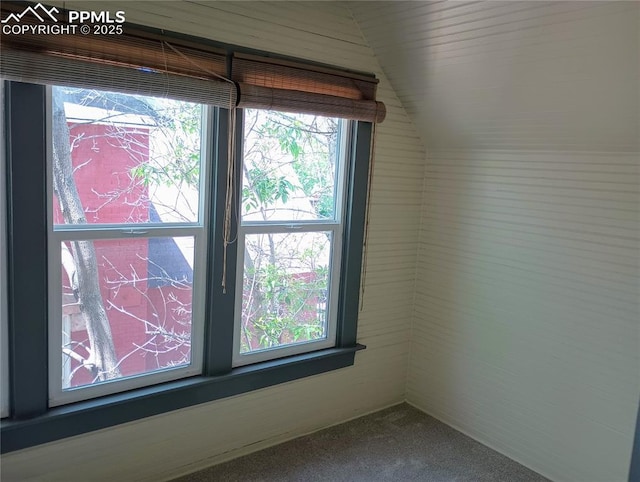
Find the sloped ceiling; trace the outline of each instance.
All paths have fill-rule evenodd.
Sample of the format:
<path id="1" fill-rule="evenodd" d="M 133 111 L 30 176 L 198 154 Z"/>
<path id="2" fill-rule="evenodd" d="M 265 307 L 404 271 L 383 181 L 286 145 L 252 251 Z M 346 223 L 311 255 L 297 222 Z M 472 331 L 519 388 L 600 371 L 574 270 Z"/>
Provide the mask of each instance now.
<path id="1" fill-rule="evenodd" d="M 391 83 L 420 132 L 427 149 L 465 148 L 620 151 L 637 151 L 639 132 L 639 2 L 425 2 L 385 1 L 381 2 L 350 2 L 349 6 L 367 41 L 374 51 Z"/>

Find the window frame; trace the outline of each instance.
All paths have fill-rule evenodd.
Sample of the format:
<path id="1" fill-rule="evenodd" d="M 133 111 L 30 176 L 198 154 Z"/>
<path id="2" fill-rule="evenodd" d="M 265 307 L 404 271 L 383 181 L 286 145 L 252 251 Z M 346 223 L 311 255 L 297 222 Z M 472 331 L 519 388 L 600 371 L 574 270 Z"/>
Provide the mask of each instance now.
<path id="1" fill-rule="evenodd" d="M 201 155 L 199 189 L 198 218 L 195 222 L 86 224 L 76 225 L 53 222 L 53 204 L 52 131 L 52 86 L 45 86 L 46 105 L 45 110 L 47 126 L 47 203 L 48 237 L 49 335 L 49 407 L 90 399 L 200 374 L 202 370 L 206 280 L 205 266 L 208 247 L 208 230 L 211 192 L 210 185 L 213 146 L 210 126 L 213 121 L 214 108 L 202 103 L 200 155 Z M 194 264 L 192 302 L 193 309 L 191 327 L 191 361 L 189 365 L 126 376 L 110 381 L 68 389 L 63 389 L 60 383 L 62 371 L 61 358 L 58 354 L 62 345 L 62 317 L 60 301 L 62 293 L 59 281 L 62 274 L 59 244 L 66 241 L 91 240 L 115 240 L 165 238 L 194 237 Z"/>
<path id="2" fill-rule="evenodd" d="M 236 281 L 233 352 L 233 367 L 238 367 L 272 359 L 276 356 L 283 357 L 320 349 L 333 347 L 336 343 L 339 293 L 339 283 L 341 271 L 341 261 L 345 219 L 345 205 L 347 164 L 349 155 L 347 151 L 351 141 L 352 121 L 340 119 L 336 150 L 337 156 L 334 192 L 334 213 L 333 218 L 308 220 L 271 220 L 265 221 L 243 220 L 242 207 L 237 205 L 236 212 L 240 212 L 237 233 L 237 247 L 244 247 L 246 235 L 274 234 L 313 233 L 330 231 L 332 235 L 330 245 L 331 268 L 329 272 L 329 295 L 327 307 L 326 336 L 320 339 L 241 353 L 241 328 L 243 293 L 244 263 L 244 249 L 240 249 L 235 267 Z M 237 172 L 244 172 L 244 146 L 245 138 L 244 134 L 239 141 L 241 155 L 237 160 Z M 244 108 L 238 115 L 244 133 Z"/>
<path id="3" fill-rule="evenodd" d="M 229 116 L 225 109 L 215 109 L 209 134 L 214 139 L 211 216 L 208 232 L 210 246 L 207 265 L 207 297 L 205 305 L 205 345 L 203 374 L 52 408 L 48 403 L 48 321 L 47 196 L 46 159 L 47 137 L 45 109 L 46 103 L 45 87 L 33 84 L 6 82 L 5 124 L 8 180 L 8 287 L 10 363 L 10 417 L 0 422 L 1 451 L 5 453 L 223 398 L 353 365 L 356 351 L 366 348 L 356 342 L 372 128 L 370 122 L 352 122 L 350 129 L 351 143 L 346 161 L 344 223 L 339 286 L 338 317 L 335 346 L 305 353 L 237 367 L 232 367 L 233 335 L 233 307 L 235 299 L 235 271 L 228 273 L 226 295 L 218 281 L 222 278 L 222 225 L 226 179 L 227 147 L 225 142 Z M 228 266 L 237 266 L 237 242 L 228 246 Z M 241 120 L 236 118 L 236 132 L 242 132 Z M 236 160 L 240 157 L 240 143 L 236 143 Z M 237 221 L 232 219 L 232 232 L 237 228 Z M 240 182 L 236 177 L 236 193 Z"/>

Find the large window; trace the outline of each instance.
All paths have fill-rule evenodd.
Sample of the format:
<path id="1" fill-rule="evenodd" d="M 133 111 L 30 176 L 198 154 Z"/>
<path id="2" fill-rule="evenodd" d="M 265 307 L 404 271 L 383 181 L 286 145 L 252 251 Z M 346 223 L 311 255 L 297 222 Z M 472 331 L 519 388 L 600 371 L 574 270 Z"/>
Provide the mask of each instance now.
<path id="1" fill-rule="evenodd" d="M 6 452 L 352 365 L 359 346 L 356 337 L 373 123 L 384 119 L 384 106 L 375 100 L 375 78 L 366 75 L 207 45 L 197 49 L 198 39 L 181 40 L 137 32 L 113 42 L 87 37 L 78 48 L 74 39 L 33 37 L 2 44 L 1 69 L 4 91 L 3 170 L 7 173 L 6 243 L 1 244 L 8 267 L 0 263 L 0 275 L 7 274 L 8 299 L 0 298 L 0 319 L 5 306 L 10 313 L 2 327 L 2 395 L 1 451 Z"/>

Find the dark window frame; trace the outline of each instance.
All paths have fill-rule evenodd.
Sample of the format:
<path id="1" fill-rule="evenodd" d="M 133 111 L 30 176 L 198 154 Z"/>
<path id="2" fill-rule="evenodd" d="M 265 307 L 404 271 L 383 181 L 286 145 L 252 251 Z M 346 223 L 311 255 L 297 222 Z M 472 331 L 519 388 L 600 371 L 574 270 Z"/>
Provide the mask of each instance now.
<path id="1" fill-rule="evenodd" d="M 204 355 L 203 373 L 199 375 L 48 409 L 48 304 L 47 299 L 46 98 L 44 86 L 7 81 L 5 95 L 7 182 L 7 245 L 8 251 L 9 365 L 10 415 L 0 423 L 0 444 L 2 453 L 9 452 L 227 397 L 353 365 L 356 352 L 366 347 L 356 342 L 372 127 L 368 122 L 352 122 L 350 151 L 346 160 L 346 198 L 338 308 L 338 323 L 335 347 L 239 367 L 232 369 L 234 289 L 228 289 L 225 295 L 216 280 L 222 277 L 222 222 L 225 196 L 228 117 L 225 109 L 216 109 L 212 128 L 213 170 L 212 219 L 209 236 Z M 236 253 L 234 243 L 227 253 L 229 266 L 235 267 Z M 235 287 L 235 268 L 227 273 L 227 287 Z M 240 160 L 242 143 L 236 141 L 236 158 Z M 242 116 L 238 115 L 236 132 L 242 132 Z"/>

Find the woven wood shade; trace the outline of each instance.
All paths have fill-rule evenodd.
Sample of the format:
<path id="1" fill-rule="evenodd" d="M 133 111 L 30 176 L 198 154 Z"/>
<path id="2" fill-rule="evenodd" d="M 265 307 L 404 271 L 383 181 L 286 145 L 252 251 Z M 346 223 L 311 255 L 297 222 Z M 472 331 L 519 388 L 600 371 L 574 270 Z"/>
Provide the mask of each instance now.
<path id="1" fill-rule="evenodd" d="M 381 123 L 387 113 L 384 104 L 375 100 L 377 81 L 374 77 L 307 63 L 254 55 L 218 49 L 186 40 L 178 40 L 157 34 L 130 28 L 125 23 L 123 35 L 89 35 L 73 34 L 49 35 L 25 33 L 20 35 L 2 34 L 0 45 L 0 76 L 6 79 L 25 82 L 80 87 L 144 95 L 166 97 L 229 108 L 238 107 L 280 110 Z M 2 19 L 24 10 L 25 5 L 2 2 Z M 44 25 L 31 15 L 24 15 L 20 20 L 20 25 Z M 60 14 L 58 22 L 49 21 L 46 25 L 66 25 L 66 17 Z M 227 80 L 229 63 L 231 67 L 231 78 Z"/>
<path id="2" fill-rule="evenodd" d="M 372 122 L 381 122 L 387 113 L 383 103 L 371 100 L 357 100 L 327 95 L 292 90 L 276 89 L 240 83 L 239 90 L 238 106 L 244 108 L 252 108 L 311 114 Z"/>
<path id="3" fill-rule="evenodd" d="M 236 105 L 236 88 L 232 83 L 219 80 L 218 76 L 226 76 L 226 55 L 224 51 L 204 50 L 194 48 L 187 43 L 167 44 L 162 37 L 130 29 L 125 26 L 123 35 L 90 35 L 72 34 L 46 35 L 35 33 L 3 34 L 0 46 L 0 74 L 5 79 L 25 82 L 89 88 L 134 94 L 173 98 L 192 102 L 205 103 L 228 108 Z M 58 23 L 52 20 L 42 23 L 29 14 L 20 19 L 20 25 L 66 25 L 66 18 L 60 15 Z M 6 19 L 9 14 L 23 11 L 25 6 L 2 2 L 2 18 Z"/>
<path id="4" fill-rule="evenodd" d="M 384 103 L 374 101 L 378 81 L 373 77 L 306 64 L 283 60 L 235 53 L 232 63 L 232 79 L 239 84 L 238 106 L 314 114 L 373 122 L 382 122 L 386 114 Z"/>
<path id="5" fill-rule="evenodd" d="M 149 70 L 133 69 L 111 64 L 104 64 L 25 51 L 8 50 L 2 49 L 0 60 L 0 70 L 4 78 L 16 81 L 43 84 L 59 85 L 68 87 L 87 88 L 138 95 L 165 97 L 196 103 L 204 103 L 227 108 L 236 106 L 236 87 L 231 83 L 215 80 L 204 80 L 200 78 L 184 76 Z"/>

